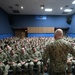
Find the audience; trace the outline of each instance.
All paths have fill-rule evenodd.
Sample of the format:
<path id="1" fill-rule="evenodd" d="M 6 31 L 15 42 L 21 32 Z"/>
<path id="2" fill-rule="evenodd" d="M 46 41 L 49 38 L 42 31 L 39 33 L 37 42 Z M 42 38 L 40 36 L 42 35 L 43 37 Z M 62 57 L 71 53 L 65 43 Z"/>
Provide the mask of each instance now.
<path id="1" fill-rule="evenodd" d="M 29 68 L 31 73 L 33 72 L 33 66 L 34 68 L 35 64 L 38 69 L 38 73 L 42 70 L 40 69 L 44 67 L 41 66 L 43 66 L 43 62 L 45 62 L 49 63 L 49 61 L 47 60 L 51 60 L 49 59 L 46 60 L 48 61 L 43 60 L 43 57 L 46 57 L 46 55 L 44 55 L 44 51 L 46 50 L 46 45 L 55 39 L 52 37 L 35 37 L 25 38 L 21 39 L 16 37 L 12 37 L 10 38 L 0 39 L 0 61 L 1 59 L 0 64 L 1 66 L 1 62 L 2 62 L 4 66 L 2 67 L 0 67 L 0 72 L 4 73 L 2 74 L 4 75 L 8 75 L 8 72 L 11 67 L 12 67 L 12 69 L 14 72 L 15 74 L 16 70 L 15 68 L 17 68 L 17 70 L 23 69 L 22 68 L 24 65 L 24 68 Z M 64 40 L 66 40 L 72 44 L 74 49 L 75 47 L 75 39 L 68 37 L 64 37 Z M 71 62 L 75 62 L 73 61 L 75 60 L 71 61 Z M 47 68 L 44 69 L 47 69 L 48 67 L 47 65 Z M 34 61 L 37 60 L 36 62 Z M 21 63 L 24 62 L 23 64 Z M 2 57 L 1 55 L 2 53 Z M 27 55 L 27 59 L 26 57 Z M 15 60 L 14 58 L 15 56 Z M 43 69 L 41 69 L 43 70 L 45 70 Z"/>

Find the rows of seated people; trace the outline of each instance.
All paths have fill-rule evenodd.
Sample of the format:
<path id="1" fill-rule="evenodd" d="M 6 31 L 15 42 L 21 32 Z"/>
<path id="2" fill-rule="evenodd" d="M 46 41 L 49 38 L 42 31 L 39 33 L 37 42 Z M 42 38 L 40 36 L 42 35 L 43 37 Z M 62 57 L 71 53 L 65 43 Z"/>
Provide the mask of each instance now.
<path id="1" fill-rule="evenodd" d="M 12 69 L 14 74 L 17 72 L 15 71 L 20 71 L 23 67 L 25 74 L 29 68 L 30 74 L 33 74 L 33 69 L 35 65 L 37 67 L 37 71 L 38 75 L 40 74 L 41 70 L 43 70 L 43 62 L 44 64 L 43 56 L 44 58 L 47 54 L 45 53 L 44 55 L 44 53 L 46 49 L 46 46 L 49 42 L 50 44 L 50 41 L 54 40 L 53 38 L 43 37 L 36 38 L 38 37 L 25 38 L 21 39 L 16 37 L 12 37 L 10 38 L 1 39 L 0 42 L 0 72 L 4 75 L 8 75 L 10 67 Z M 70 38 L 70 40 L 67 38 L 63 38 L 66 40 L 72 43 L 73 47 L 75 47 L 73 43 L 74 43 L 74 39 Z M 70 55 L 70 53 L 68 57 L 72 56 Z"/>
<path id="2" fill-rule="evenodd" d="M 1 40 L 0 41 L 0 46 L 1 44 L 0 49 L 0 61 L 1 65 L 0 63 L 1 67 L 0 66 L 1 71 L 0 72 L 3 72 L 4 75 L 8 75 L 9 69 L 12 68 L 14 73 L 17 71 L 15 70 L 21 70 L 22 67 L 24 67 L 25 72 L 29 67 L 31 75 L 33 73 L 33 69 L 34 65 L 36 65 L 38 69 L 37 68 L 38 71 L 36 72 L 40 73 L 41 69 L 43 66 L 42 58 L 43 56 L 44 51 L 46 44 L 52 39 L 50 38 L 26 38 L 22 39 L 14 37 L 12 38 L 8 38 Z"/>

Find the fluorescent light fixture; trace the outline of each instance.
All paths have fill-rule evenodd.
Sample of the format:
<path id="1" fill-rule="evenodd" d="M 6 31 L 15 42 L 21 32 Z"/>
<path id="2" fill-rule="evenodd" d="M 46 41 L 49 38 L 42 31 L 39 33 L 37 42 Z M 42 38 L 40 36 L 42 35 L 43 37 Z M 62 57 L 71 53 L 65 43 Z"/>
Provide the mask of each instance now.
<path id="1" fill-rule="evenodd" d="M 23 6 L 21 6 L 21 9 L 23 9 Z"/>
<path id="2" fill-rule="evenodd" d="M 60 10 L 64 9 L 62 8 L 64 7 L 60 7 Z"/>
<path id="3" fill-rule="evenodd" d="M 73 10 L 71 9 L 65 9 L 64 12 L 71 12 Z"/>
<path id="4" fill-rule="evenodd" d="M 75 0 L 71 3 L 74 4 L 75 4 Z"/>
<path id="5" fill-rule="evenodd" d="M 52 11 L 52 8 L 46 8 L 45 11 L 50 12 Z"/>

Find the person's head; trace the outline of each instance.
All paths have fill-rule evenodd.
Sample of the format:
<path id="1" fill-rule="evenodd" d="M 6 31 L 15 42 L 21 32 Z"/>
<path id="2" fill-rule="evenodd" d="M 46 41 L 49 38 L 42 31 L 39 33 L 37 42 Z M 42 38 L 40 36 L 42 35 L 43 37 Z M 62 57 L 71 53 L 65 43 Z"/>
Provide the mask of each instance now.
<path id="1" fill-rule="evenodd" d="M 17 50 L 19 48 L 18 45 L 15 45 L 15 49 Z"/>
<path id="2" fill-rule="evenodd" d="M 14 52 L 16 51 L 12 50 L 10 51 L 11 55 L 14 55 L 16 53 Z"/>
<path id="3" fill-rule="evenodd" d="M 36 48 L 34 47 L 32 47 L 33 52 L 35 53 L 36 52 Z"/>
<path id="4" fill-rule="evenodd" d="M 23 48 L 21 48 L 21 54 L 24 54 L 25 53 L 25 49 Z"/>
<path id="5" fill-rule="evenodd" d="M 7 46 L 7 50 L 11 50 L 11 47 L 7 44 L 6 48 Z"/>
<path id="6" fill-rule="evenodd" d="M 57 29 L 54 34 L 54 38 L 56 39 L 63 38 L 63 30 L 61 29 Z"/>

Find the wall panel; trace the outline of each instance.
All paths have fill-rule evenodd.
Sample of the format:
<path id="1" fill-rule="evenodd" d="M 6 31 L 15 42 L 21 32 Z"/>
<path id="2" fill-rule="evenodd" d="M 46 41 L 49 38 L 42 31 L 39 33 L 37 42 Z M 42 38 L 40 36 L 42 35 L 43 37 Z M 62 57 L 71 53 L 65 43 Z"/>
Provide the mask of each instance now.
<path id="1" fill-rule="evenodd" d="M 28 27 L 28 33 L 54 33 L 54 27 Z"/>

